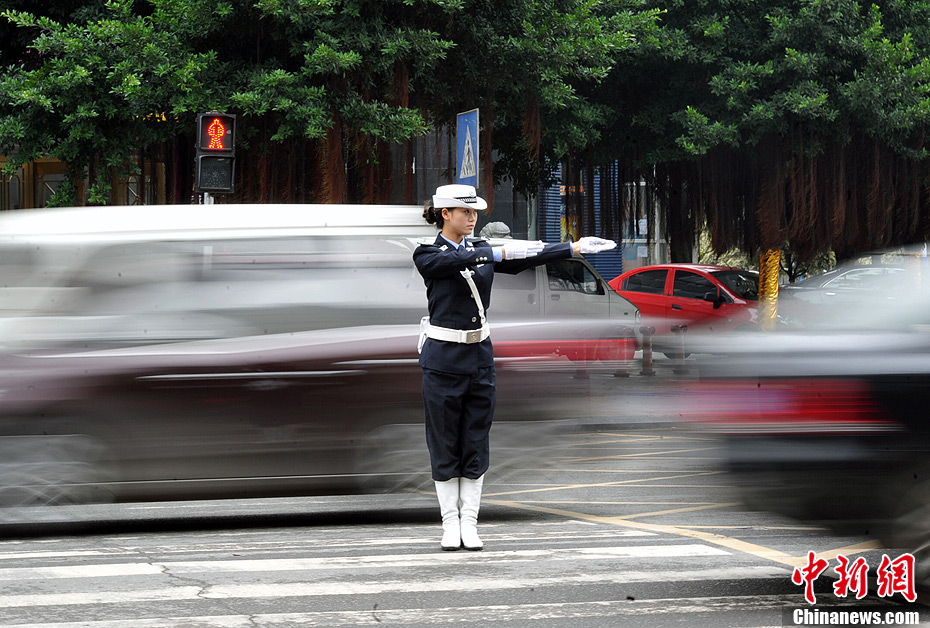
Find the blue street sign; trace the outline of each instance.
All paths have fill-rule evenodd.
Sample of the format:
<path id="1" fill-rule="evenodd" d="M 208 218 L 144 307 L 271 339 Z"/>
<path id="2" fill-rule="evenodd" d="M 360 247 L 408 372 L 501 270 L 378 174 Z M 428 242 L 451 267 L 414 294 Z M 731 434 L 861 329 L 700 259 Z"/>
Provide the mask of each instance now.
<path id="1" fill-rule="evenodd" d="M 457 152 L 457 172 L 456 183 L 471 185 L 477 188 L 478 182 L 479 146 L 478 139 L 479 117 L 478 108 L 473 110 L 457 114 Z"/>

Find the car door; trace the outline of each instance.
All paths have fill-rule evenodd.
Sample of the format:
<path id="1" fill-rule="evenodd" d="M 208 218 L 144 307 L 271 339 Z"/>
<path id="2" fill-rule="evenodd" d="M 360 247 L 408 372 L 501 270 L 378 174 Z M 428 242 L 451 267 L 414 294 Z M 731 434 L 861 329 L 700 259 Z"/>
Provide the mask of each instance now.
<path id="1" fill-rule="evenodd" d="M 572 258 L 548 263 L 541 269 L 545 274 L 545 279 L 542 283 L 544 294 L 543 316 L 555 318 L 575 317 L 588 318 L 607 318 L 610 314 L 610 303 L 607 284 L 581 259 Z"/>
<path id="2" fill-rule="evenodd" d="M 621 284 L 619 294 L 629 300 L 639 308 L 643 324 L 655 327 L 657 334 L 667 334 L 670 330 L 670 325 L 666 319 L 666 312 L 668 308 L 668 297 L 666 293 L 667 278 L 669 273 L 667 268 L 644 270 L 630 274 Z"/>
<path id="3" fill-rule="evenodd" d="M 486 305 L 489 312 L 489 320 L 493 322 L 509 319 L 522 320 L 531 320 L 538 319 L 541 314 L 540 292 L 538 288 L 539 280 L 539 268 L 529 268 L 515 275 L 499 273 L 495 275 L 490 303 Z"/>
<path id="4" fill-rule="evenodd" d="M 729 307 L 733 302 L 729 295 L 705 275 L 689 270 L 675 269 L 672 279 L 671 294 L 666 315 L 671 325 L 686 325 L 689 330 L 702 329 L 719 330 L 725 328 L 729 314 Z M 708 292 L 719 296 L 719 304 L 705 298 Z"/>

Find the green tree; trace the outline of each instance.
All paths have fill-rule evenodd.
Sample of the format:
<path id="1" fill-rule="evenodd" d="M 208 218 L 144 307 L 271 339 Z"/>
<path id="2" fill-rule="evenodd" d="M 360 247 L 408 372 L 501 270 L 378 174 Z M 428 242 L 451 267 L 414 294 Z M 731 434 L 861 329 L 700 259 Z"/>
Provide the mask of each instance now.
<path id="1" fill-rule="evenodd" d="M 36 57 L 12 67 L 0 79 L 0 153 L 9 155 L 8 170 L 46 155 L 59 159 L 67 165 L 68 181 L 59 187 L 51 204 L 70 205 L 80 202 L 106 203 L 113 175 L 126 177 L 132 170 L 138 151 L 177 136 L 181 124 L 193 121 L 192 112 L 203 107 L 210 94 L 205 74 L 215 59 L 211 53 L 193 53 L 174 24 L 161 22 L 162 10 L 157 2 L 152 16 L 134 15 L 132 1 L 115 0 L 84 8 L 78 13 L 89 14 L 94 7 L 102 14 L 82 24 L 66 23 L 20 11 L 3 13 L 14 25 L 39 32 L 29 49 Z M 90 184 L 87 190 L 80 189 L 85 177 Z"/>
<path id="2" fill-rule="evenodd" d="M 637 46 L 638 37 L 654 28 L 658 9 L 643 10 L 638 0 L 472 0 L 447 30 L 456 45 L 440 65 L 438 75 L 427 85 L 431 118 L 436 126 L 453 119 L 457 112 L 480 107 L 484 134 L 483 146 L 492 147 L 499 157 L 494 163 L 490 150 L 484 154 L 485 191 L 490 192 L 492 181 L 511 179 L 519 191 L 532 195 L 565 157 L 600 140 L 602 130 L 608 126 L 611 111 L 592 96 L 605 77 Z"/>
<path id="3" fill-rule="evenodd" d="M 422 114 L 407 106 L 408 84 L 452 45 L 415 24 L 414 17 L 423 6 L 441 13 L 458 9 L 459 2 L 439 0 L 412 2 L 331 2 L 327 0 L 150 0 L 140 7 L 130 0 L 99 2 L 74 10 L 67 21 L 11 9 L 4 14 L 13 24 L 38 34 L 30 45 L 34 56 L 9 68 L 0 79 L 0 150 L 13 155 L 9 169 L 40 156 L 54 156 L 68 164 L 70 185 L 61 186 L 54 203 L 103 202 L 109 179 L 102 170 L 127 168 L 137 150 L 171 140 L 189 145 L 194 113 L 215 108 L 241 114 L 242 179 L 249 200 L 305 200 L 308 193 L 333 202 L 346 198 L 344 170 L 372 164 L 389 144 L 428 130 Z M 303 196 L 293 194 L 295 167 L 305 167 Z M 77 183 L 89 177 L 91 188 L 82 194 Z"/>
<path id="4" fill-rule="evenodd" d="M 746 251 L 779 248 L 789 242 L 797 258 L 806 259 L 831 248 L 839 255 L 924 238 L 930 228 L 930 206 L 925 187 L 927 159 L 925 137 L 930 81 L 927 38 L 928 2 L 859 2 L 855 0 L 673 1 L 668 3 L 662 27 L 641 50 L 635 64 L 612 74 L 607 83 L 624 96 L 615 107 L 617 124 L 613 136 L 626 141 L 618 158 L 626 169 L 625 180 L 641 176 L 653 186 L 667 211 L 666 220 L 674 257 L 687 258 L 697 225 L 708 224 L 714 250 L 721 253 L 733 247 Z"/>
<path id="5" fill-rule="evenodd" d="M 74 185 L 62 187 L 54 202 L 103 202 L 113 173 L 127 172 L 138 150 L 173 151 L 174 190 L 189 189 L 193 115 L 214 108 L 239 114 L 239 201 L 384 201 L 391 191 L 390 148 L 434 129 L 441 133 L 459 111 L 480 107 L 483 124 L 485 194 L 494 180 L 513 179 L 517 189 L 531 194 L 561 164 L 565 183 L 592 186 L 595 169 L 602 171 L 601 225 L 593 225 L 593 194 L 568 209 L 582 219 L 583 231 L 618 235 L 623 222 L 663 209 L 666 233 L 675 259 L 689 259 L 698 228 L 707 224 L 713 251 L 757 251 L 789 245 L 794 259 L 803 260 L 829 250 L 844 258 L 858 251 L 921 239 L 930 231 L 926 134 L 930 89 L 930 1 L 788 0 L 231 0 L 99 0 L 85 3 L 0 0 L 9 24 L 0 28 L 4 69 L 0 75 L 0 151 L 13 155 L 8 168 L 42 155 L 67 162 Z M 644 182 L 651 194 L 632 194 L 630 183 Z"/>
<path id="6" fill-rule="evenodd" d="M 653 26 L 655 12 L 635 12 L 637 0 L 451 0 L 125 0 L 62 5 L 55 10 L 40 3 L 28 14 L 16 0 L 8 0 L 6 16 L 24 32 L 36 34 L 28 60 L 13 63 L 0 80 L 0 147 L 17 155 L 11 166 L 42 154 L 65 159 L 75 182 L 86 174 L 92 179 L 90 199 L 102 199 L 106 188 L 95 171 L 123 163 L 133 150 L 159 142 L 189 143 L 193 112 L 215 108 L 239 114 L 241 200 L 383 200 L 390 191 L 390 146 L 447 125 L 459 110 L 481 107 L 486 147 L 493 146 L 502 166 L 494 176 L 490 150 L 484 159 L 489 180 L 510 176 L 521 190 L 532 191 L 542 174 L 568 152 L 588 144 L 606 124 L 607 110 L 586 95 L 634 44 L 633 32 Z M 146 128 L 140 117 L 165 112 L 170 122 Z M 74 185 L 57 196 L 56 202 L 74 201 Z"/>
<path id="7" fill-rule="evenodd" d="M 349 0 L 265 0 L 237 3 L 227 22 L 217 25 L 218 33 L 233 33 L 217 51 L 228 83 L 233 87 L 229 104 L 243 113 L 255 172 L 278 172 L 277 189 L 267 181 L 255 180 L 250 197 L 264 200 L 287 195 L 295 179 L 309 175 L 304 197 L 330 202 L 353 200 L 368 202 L 385 201 L 390 192 L 390 145 L 428 132 L 427 115 L 411 102 L 411 94 L 453 45 L 434 30 L 434 23 L 443 23 L 462 8 L 459 0 Z"/>

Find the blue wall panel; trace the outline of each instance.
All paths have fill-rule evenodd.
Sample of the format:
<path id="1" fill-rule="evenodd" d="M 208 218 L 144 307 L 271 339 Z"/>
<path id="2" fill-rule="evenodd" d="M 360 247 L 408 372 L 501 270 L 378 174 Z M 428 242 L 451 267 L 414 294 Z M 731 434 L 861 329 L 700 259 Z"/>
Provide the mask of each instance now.
<path id="1" fill-rule="evenodd" d="M 538 207 L 539 238 L 547 242 L 556 242 L 561 240 L 561 223 L 564 212 L 564 199 L 560 192 L 560 183 L 548 187 L 544 187 L 540 190 Z M 610 280 L 623 272 L 623 256 L 620 246 L 615 250 L 588 256 L 589 261 L 605 279 Z M 595 176 L 594 194 L 595 204 L 595 224 L 600 224 L 600 173 Z M 561 176 L 561 168 L 558 169 L 557 176 Z M 587 235 L 601 235 L 596 233 Z"/>

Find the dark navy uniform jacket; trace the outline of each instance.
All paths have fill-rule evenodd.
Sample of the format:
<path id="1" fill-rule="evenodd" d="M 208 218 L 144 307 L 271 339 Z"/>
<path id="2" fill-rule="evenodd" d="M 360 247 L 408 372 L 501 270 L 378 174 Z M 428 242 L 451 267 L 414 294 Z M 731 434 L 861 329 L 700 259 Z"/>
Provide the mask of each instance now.
<path id="1" fill-rule="evenodd" d="M 490 298 L 494 272 L 514 274 L 550 261 L 569 258 L 573 255 L 571 242 L 548 245 L 537 256 L 519 260 L 506 260 L 494 263 L 491 244 L 482 239 L 466 239 L 465 246 L 455 249 L 440 234 L 433 244 L 419 245 L 413 254 L 414 262 L 426 283 L 430 323 L 436 326 L 464 330 L 481 329 L 481 322 L 477 306 L 467 282 L 459 272 L 467 267 L 475 272 L 473 278 L 487 314 L 491 304 Z M 490 338 L 478 343 L 471 344 L 448 342 L 427 338 L 420 354 L 419 363 L 421 367 L 450 373 L 473 374 L 480 368 L 493 366 L 493 352 Z"/>

